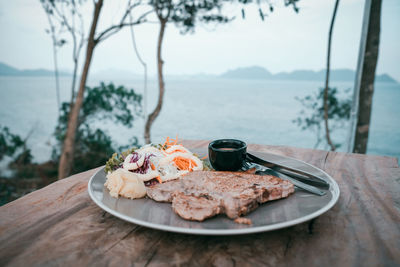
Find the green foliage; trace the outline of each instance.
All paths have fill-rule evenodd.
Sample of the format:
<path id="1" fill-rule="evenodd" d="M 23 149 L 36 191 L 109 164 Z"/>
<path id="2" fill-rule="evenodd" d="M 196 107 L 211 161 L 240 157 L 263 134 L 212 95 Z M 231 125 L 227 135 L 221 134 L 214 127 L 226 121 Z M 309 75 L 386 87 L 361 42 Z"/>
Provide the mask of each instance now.
<path id="1" fill-rule="evenodd" d="M 11 133 L 8 127 L 0 126 L 0 160 L 1 160 L 6 156 L 12 157 L 18 149 L 23 148 L 25 144 L 25 141 L 19 136 L 15 134 Z"/>
<path id="2" fill-rule="evenodd" d="M 229 22 L 230 19 L 219 12 L 221 10 L 223 1 L 213 0 L 204 0 L 200 1 L 180 1 L 178 5 L 173 9 L 173 13 L 171 19 L 178 27 L 182 29 L 182 32 L 187 32 L 194 29 L 197 18 L 199 22 L 208 23 L 214 22 L 219 23 L 224 23 Z"/>
<path id="3" fill-rule="evenodd" d="M 23 139 L 18 135 L 11 133 L 7 127 L 0 126 L 0 161 L 4 159 L 5 155 L 11 158 L 11 160 L 8 165 L 9 168 L 14 171 L 13 177 L 20 177 L 29 178 L 34 176 L 35 172 L 28 166 L 31 166 L 32 160 L 31 150 L 26 147 L 26 139 Z"/>
<path id="4" fill-rule="evenodd" d="M 302 130 L 310 130 L 315 132 L 317 136 L 317 141 L 315 145 L 316 149 L 324 139 L 325 134 L 324 129 L 324 107 L 323 102 L 324 92 L 324 88 L 320 88 L 318 92 L 303 98 L 295 97 L 302 104 L 303 108 L 300 112 L 300 116 L 293 120 L 293 123 L 297 124 Z M 335 88 L 328 88 L 328 118 L 331 132 L 333 132 L 337 129 L 343 128 L 345 123 L 349 120 L 350 116 L 352 102 L 350 97 L 347 95 L 345 99 L 338 99 L 338 90 Z M 335 146 L 340 147 L 340 143 L 335 144 Z M 345 92 L 348 93 L 349 89 Z"/>
<path id="5" fill-rule="evenodd" d="M 33 158 L 31 154 L 31 150 L 27 148 L 26 149 L 25 145 L 21 153 L 17 155 L 9 165 L 9 168 L 14 171 L 13 176 L 13 177 L 18 178 L 31 178 L 37 175 L 36 169 L 33 167 L 32 160 Z"/>
<path id="6" fill-rule="evenodd" d="M 135 93 L 133 89 L 128 89 L 122 86 L 116 87 L 112 83 L 108 84 L 101 83 L 99 87 L 86 87 L 83 103 L 79 116 L 79 124 L 77 129 L 75 147 L 74 158 L 73 173 L 79 172 L 103 165 L 113 153 L 122 148 L 117 148 L 106 130 L 96 127 L 100 121 L 103 125 L 109 122 L 121 125 L 128 128 L 132 128 L 135 116 L 140 116 L 142 111 L 141 108 L 142 95 Z M 70 107 L 69 103 L 63 102 L 61 113 L 55 132 L 55 136 L 57 141 L 57 147 L 53 149 L 53 160 L 58 161 L 63 143 L 66 133 Z M 138 139 L 134 137 L 127 146 L 132 146 L 137 145 Z"/>
<path id="7" fill-rule="evenodd" d="M 201 1 L 193 0 L 178 1 L 168 0 L 150 0 L 149 4 L 156 10 L 157 15 L 168 21 L 166 22 L 173 22 L 181 31 L 181 33 L 193 32 L 197 22 L 209 23 L 213 22 L 220 23 L 227 23 L 232 19 L 221 14 L 222 6 L 224 2 L 232 2 L 229 0 L 199 0 Z"/>
<path id="8" fill-rule="evenodd" d="M 258 6 L 259 15 L 263 21 L 268 12 L 273 12 L 274 8 L 270 0 L 240 0 L 236 1 L 230 0 L 186 0 L 182 1 L 172 0 L 150 0 L 149 5 L 153 6 L 158 16 L 165 19 L 169 22 L 173 22 L 181 31 L 181 33 L 193 32 L 195 27 L 198 22 L 205 23 L 227 23 L 234 19 L 234 17 L 230 17 L 222 14 L 222 9 L 225 4 L 235 4 L 246 5 L 254 3 Z M 296 4 L 300 0 L 283 0 L 284 6 L 292 6 L 295 12 L 299 10 Z M 245 18 L 245 11 L 242 7 L 242 18 Z"/>
<path id="9" fill-rule="evenodd" d="M 272 13 L 274 11 L 274 7 L 272 2 L 268 0 L 255 0 L 257 1 L 249 0 L 238 0 L 239 4 L 245 5 L 250 4 L 254 2 L 258 5 L 258 9 L 259 15 L 262 21 L 264 21 L 266 16 L 268 15 L 268 11 Z M 299 10 L 298 6 L 297 8 L 297 2 L 300 0 L 285 0 L 283 1 L 285 6 L 292 6 L 293 10 L 297 13 Z M 245 14 L 245 9 L 243 8 L 242 7 L 241 12 L 242 19 L 245 19 L 246 15 Z M 267 11 L 264 10 L 267 9 Z"/>

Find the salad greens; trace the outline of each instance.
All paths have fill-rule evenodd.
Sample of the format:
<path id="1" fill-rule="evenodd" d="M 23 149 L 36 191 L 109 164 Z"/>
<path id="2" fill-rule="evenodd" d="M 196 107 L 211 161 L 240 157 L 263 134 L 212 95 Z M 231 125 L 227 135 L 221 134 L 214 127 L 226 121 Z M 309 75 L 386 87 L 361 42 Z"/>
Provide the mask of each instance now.
<path id="1" fill-rule="evenodd" d="M 135 147 L 122 152 L 119 155 L 116 153 L 115 152 L 107 162 L 105 168 L 105 173 L 109 173 L 121 167 L 126 157 L 130 154 L 134 152 L 137 148 Z"/>
<path id="2" fill-rule="evenodd" d="M 135 147 L 134 147 L 127 150 L 120 153 L 121 154 L 115 153 L 113 154 L 110 159 L 106 162 L 105 171 L 106 174 L 110 173 L 114 171 L 119 168 L 122 168 L 122 165 L 126 157 L 134 152 L 139 148 Z M 206 159 L 199 159 L 202 161 L 203 165 L 203 170 L 212 170 L 212 168 L 210 165 L 209 161 Z M 160 150 L 165 150 L 169 147 L 168 146 L 167 144 L 151 144 L 151 146 L 156 148 Z M 192 154 L 198 158 L 201 158 L 195 153 Z"/>

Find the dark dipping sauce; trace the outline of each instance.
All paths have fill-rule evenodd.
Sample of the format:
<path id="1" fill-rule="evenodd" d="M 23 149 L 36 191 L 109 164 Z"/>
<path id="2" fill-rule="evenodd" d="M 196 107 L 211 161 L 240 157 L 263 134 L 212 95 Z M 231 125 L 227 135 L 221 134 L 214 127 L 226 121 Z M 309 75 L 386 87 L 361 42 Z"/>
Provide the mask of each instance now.
<path id="1" fill-rule="evenodd" d="M 220 139 L 211 142 L 208 147 L 209 157 L 210 162 L 212 167 L 216 170 L 223 171 L 235 171 L 240 170 L 243 164 L 244 158 L 245 160 L 246 154 L 247 146 L 245 142 L 239 140 L 233 139 Z"/>

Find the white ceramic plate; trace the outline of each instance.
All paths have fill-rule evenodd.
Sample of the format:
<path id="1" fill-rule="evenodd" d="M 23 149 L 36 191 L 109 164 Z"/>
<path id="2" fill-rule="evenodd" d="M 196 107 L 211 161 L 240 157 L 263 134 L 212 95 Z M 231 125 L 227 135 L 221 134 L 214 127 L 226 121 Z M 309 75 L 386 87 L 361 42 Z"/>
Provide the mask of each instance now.
<path id="1" fill-rule="evenodd" d="M 265 153 L 250 152 L 262 158 L 294 167 L 313 173 L 325 179 L 329 184 L 329 189 L 326 190 L 327 194 L 323 196 L 317 196 L 296 188 L 295 193 L 285 199 L 265 203 L 249 214 L 245 217 L 252 220 L 252 225 L 239 224 L 235 223 L 224 215 L 219 215 L 201 222 L 188 221 L 181 218 L 173 212 L 170 203 L 159 203 L 147 198 L 133 200 L 122 198 L 117 199 L 110 196 L 108 191 L 104 186 L 106 179 L 104 168 L 101 169 L 91 177 L 88 186 L 88 192 L 93 201 L 101 208 L 107 212 L 123 220 L 143 226 L 155 229 L 173 232 L 204 235 L 233 235 L 254 233 L 274 230 L 288 227 L 305 222 L 319 216 L 332 208 L 339 198 L 340 191 L 338 185 L 333 178 L 323 171 L 313 166 L 302 161 L 291 158 Z M 205 151 L 195 151 L 196 153 L 205 155 Z"/>

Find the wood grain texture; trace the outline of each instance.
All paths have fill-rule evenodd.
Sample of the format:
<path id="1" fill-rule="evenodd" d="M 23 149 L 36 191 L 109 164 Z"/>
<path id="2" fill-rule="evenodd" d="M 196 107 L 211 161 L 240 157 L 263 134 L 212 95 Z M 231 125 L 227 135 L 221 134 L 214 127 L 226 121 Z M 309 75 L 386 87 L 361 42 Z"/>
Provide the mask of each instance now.
<path id="1" fill-rule="evenodd" d="M 326 171 L 338 182 L 341 192 L 340 200 L 331 210 L 314 220 L 289 228 L 271 232 L 240 236 L 226 236 L 222 237 L 185 235 L 153 230 L 122 221 L 103 211 L 92 202 L 87 192 L 87 184 L 90 177 L 96 170 L 91 170 L 54 183 L 0 208 L 0 266 L 78 265 L 163 266 L 175 265 L 196 266 L 252 266 L 256 265 L 271 266 L 391 266 L 400 265 L 400 171 L 396 159 L 387 157 L 371 156 L 286 147 L 258 145 L 249 145 L 249 150 L 274 153 L 300 159 Z M 195 148 L 208 146 L 208 141 L 184 141 L 184 145 Z"/>

